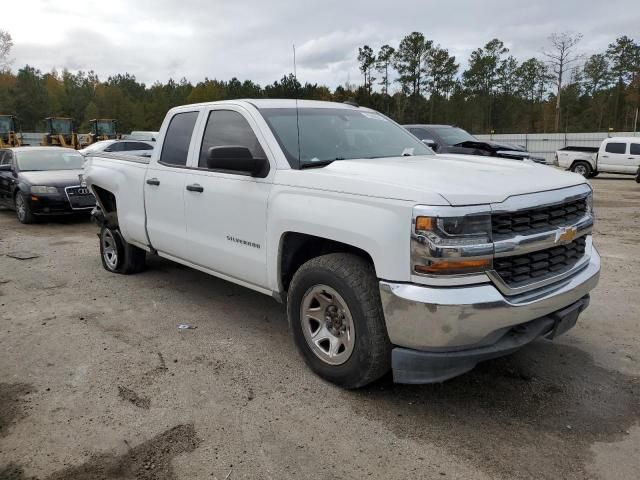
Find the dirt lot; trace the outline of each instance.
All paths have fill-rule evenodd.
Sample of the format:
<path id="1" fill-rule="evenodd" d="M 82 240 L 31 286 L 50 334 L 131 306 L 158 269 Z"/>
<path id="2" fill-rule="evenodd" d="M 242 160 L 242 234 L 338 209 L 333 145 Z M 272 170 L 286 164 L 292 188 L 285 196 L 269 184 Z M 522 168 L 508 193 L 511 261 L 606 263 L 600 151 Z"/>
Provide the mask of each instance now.
<path id="1" fill-rule="evenodd" d="M 305 368 L 291 341 L 283 308 L 270 298 L 160 259 L 150 259 L 147 272 L 129 277 L 108 274 L 100 265 L 95 226 L 87 222 L 42 223 L 30 226 L 19 225 L 10 211 L 0 212 L 0 479 L 150 479 L 369 478 L 398 479 L 421 478 L 568 478 L 638 479 L 640 459 L 640 185 L 628 178 L 594 178 L 597 214 L 596 242 L 604 260 L 601 282 L 577 327 L 552 343 L 543 339 L 511 357 L 488 362 L 463 377 L 438 385 L 416 386 L 395 385 L 387 378 L 361 391 L 343 391 L 320 380 Z M 178 323 L 194 324 L 197 329 L 178 331 Z"/>

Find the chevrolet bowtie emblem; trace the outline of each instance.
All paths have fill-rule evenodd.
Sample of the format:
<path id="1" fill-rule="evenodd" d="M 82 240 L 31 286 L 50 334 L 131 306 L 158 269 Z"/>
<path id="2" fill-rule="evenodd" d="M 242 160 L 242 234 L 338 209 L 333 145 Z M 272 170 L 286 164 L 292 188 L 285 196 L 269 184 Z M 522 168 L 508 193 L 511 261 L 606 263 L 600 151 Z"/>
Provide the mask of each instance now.
<path id="1" fill-rule="evenodd" d="M 567 243 L 572 241 L 576 238 L 577 232 L 577 227 L 567 227 L 561 229 L 557 231 L 555 241 L 556 243 L 560 242 Z"/>

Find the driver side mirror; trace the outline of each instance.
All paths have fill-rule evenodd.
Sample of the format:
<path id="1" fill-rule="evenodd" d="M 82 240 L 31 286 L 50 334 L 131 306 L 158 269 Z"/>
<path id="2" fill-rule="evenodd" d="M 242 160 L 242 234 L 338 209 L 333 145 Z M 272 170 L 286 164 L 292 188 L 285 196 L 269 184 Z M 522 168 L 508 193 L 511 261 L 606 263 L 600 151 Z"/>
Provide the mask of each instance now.
<path id="1" fill-rule="evenodd" d="M 207 168 L 214 170 L 225 170 L 230 172 L 247 174 L 256 177 L 266 177 L 269 170 L 269 161 L 265 158 L 254 158 L 251 152 L 247 147 L 239 146 L 221 146 L 209 148 L 207 159 Z"/>
<path id="2" fill-rule="evenodd" d="M 438 145 L 434 140 L 430 139 L 423 139 L 422 142 L 430 148 L 435 151 L 438 149 Z"/>

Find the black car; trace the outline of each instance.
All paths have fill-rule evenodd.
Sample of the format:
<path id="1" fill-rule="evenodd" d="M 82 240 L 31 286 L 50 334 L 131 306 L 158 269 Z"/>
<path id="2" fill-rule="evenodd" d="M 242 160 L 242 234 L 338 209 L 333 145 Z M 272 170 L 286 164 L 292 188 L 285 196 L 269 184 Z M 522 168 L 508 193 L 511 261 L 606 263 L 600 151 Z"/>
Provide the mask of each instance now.
<path id="1" fill-rule="evenodd" d="M 431 147 L 437 153 L 448 153 L 490 156 L 519 160 L 528 159 L 538 163 L 546 164 L 545 158 L 534 157 L 524 148 L 518 145 L 481 140 L 476 138 L 461 128 L 448 125 L 434 125 L 414 124 L 403 126 L 424 143 Z"/>
<path id="2" fill-rule="evenodd" d="M 0 203 L 16 210 L 18 220 L 23 223 L 31 223 L 37 215 L 65 215 L 82 214 L 89 215 L 95 204 L 95 199 L 81 179 L 84 157 L 73 149 L 56 147 L 18 147 L 14 148 L 0 149 Z"/>

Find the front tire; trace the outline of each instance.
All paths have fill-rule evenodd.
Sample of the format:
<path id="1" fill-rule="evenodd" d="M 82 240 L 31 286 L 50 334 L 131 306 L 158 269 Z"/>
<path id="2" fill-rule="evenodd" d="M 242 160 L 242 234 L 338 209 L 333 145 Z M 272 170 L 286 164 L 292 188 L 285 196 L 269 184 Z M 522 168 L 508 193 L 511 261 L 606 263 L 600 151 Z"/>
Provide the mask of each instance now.
<path id="1" fill-rule="evenodd" d="M 103 266 L 108 272 L 123 274 L 130 274 L 137 273 L 143 270 L 145 266 L 146 255 L 145 251 L 126 242 L 123 237 L 119 229 L 103 226 L 100 233 L 100 253 Z"/>
<path id="2" fill-rule="evenodd" d="M 23 224 L 30 224 L 34 222 L 34 217 L 28 200 L 23 193 L 23 192 L 18 191 L 14 199 L 14 204 L 17 217 L 19 221 Z"/>
<path id="3" fill-rule="evenodd" d="M 380 301 L 378 282 L 372 264 L 359 257 L 351 254 L 337 253 L 317 257 L 307 262 L 295 273 L 288 292 L 287 312 L 296 345 L 308 366 L 322 378 L 345 388 L 358 388 L 373 382 L 389 371 L 391 358 L 391 346 L 386 329 Z"/>
<path id="4" fill-rule="evenodd" d="M 588 162 L 580 161 L 576 161 L 571 167 L 571 171 L 579 174 L 586 178 L 589 178 L 592 174 L 592 169 Z"/>

